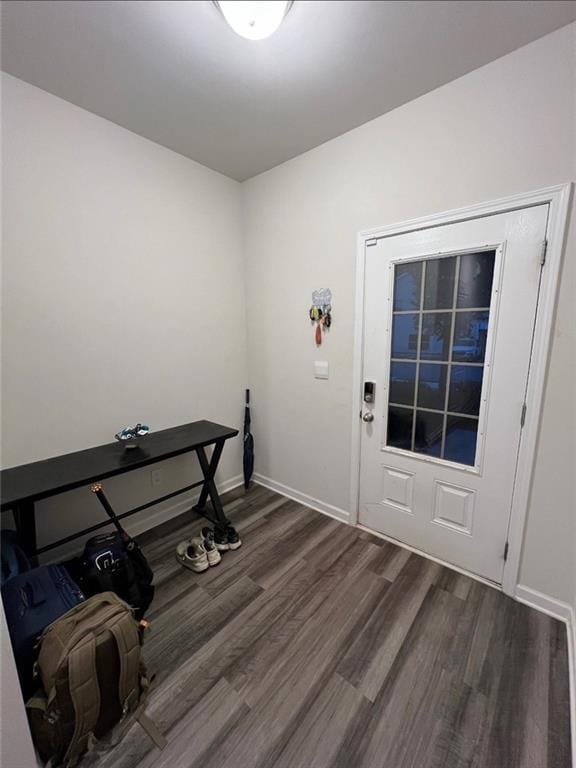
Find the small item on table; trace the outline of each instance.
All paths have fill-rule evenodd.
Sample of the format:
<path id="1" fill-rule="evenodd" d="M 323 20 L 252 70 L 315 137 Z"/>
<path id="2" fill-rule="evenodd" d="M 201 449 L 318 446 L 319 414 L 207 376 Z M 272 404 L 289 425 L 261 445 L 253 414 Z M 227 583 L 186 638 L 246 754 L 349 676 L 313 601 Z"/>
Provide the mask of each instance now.
<path id="1" fill-rule="evenodd" d="M 146 424 L 138 423 L 133 427 L 126 427 L 117 433 L 115 434 L 115 438 L 120 442 L 124 444 L 126 449 L 131 449 L 137 447 L 139 442 L 146 436 L 149 434 L 150 429 Z"/>

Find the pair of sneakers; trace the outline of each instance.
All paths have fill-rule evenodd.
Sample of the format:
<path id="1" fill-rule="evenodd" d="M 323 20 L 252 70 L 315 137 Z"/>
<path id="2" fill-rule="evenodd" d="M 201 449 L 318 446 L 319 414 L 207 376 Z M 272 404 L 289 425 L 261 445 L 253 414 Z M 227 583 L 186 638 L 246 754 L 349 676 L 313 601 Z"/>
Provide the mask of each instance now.
<path id="1" fill-rule="evenodd" d="M 236 531 L 231 525 L 222 531 L 218 529 L 214 531 L 208 527 L 202 528 L 201 536 L 179 543 L 176 550 L 176 558 L 181 565 L 195 572 L 200 573 L 221 562 L 221 551 L 236 549 L 241 545 L 241 541 Z"/>

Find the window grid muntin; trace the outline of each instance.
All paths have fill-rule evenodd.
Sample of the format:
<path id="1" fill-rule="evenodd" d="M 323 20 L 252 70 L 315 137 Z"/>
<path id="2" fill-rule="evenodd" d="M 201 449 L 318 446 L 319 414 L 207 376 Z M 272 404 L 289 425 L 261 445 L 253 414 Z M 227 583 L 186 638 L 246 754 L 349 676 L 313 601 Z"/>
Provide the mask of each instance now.
<path id="1" fill-rule="evenodd" d="M 424 314 L 456 313 L 481 312 L 489 310 L 489 307 L 454 308 L 446 307 L 448 308 L 419 310 L 393 310 L 393 315 Z"/>
<path id="2" fill-rule="evenodd" d="M 440 458 L 444 458 L 446 441 L 447 415 L 449 396 L 451 385 L 452 359 L 453 355 L 454 333 L 456 314 L 452 311 L 449 348 L 448 357 L 448 365 L 446 379 L 446 386 L 444 408 L 444 413 L 442 429 L 442 440 Z M 460 275 L 460 265 L 461 257 L 459 254 L 456 258 L 453 295 L 452 300 L 452 308 L 455 309 L 457 305 L 459 279 Z"/>
<path id="3" fill-rule="evenodd" d="M 422 338 L 422 331 L 423 319 L 422 310 L 424 299 L 426 272 L 426 263 L 424 260 L 421 267 L 420 286 L 420 301 L 419 308 L 418 329 L 416 358 L 415 381 L 413 403 L 413 416 L 412 425 L 411 446 L 410 450 L 414 452 L 416 429 L 416 419 L 418 391 Z"/>
<path id="4" fill-rule="evenodd" d="M 444 360 L 439 360 L 424 358 L 420 359 L 416 358 L 397 358 L 391 357 L 390 362 L 415 364 L 417 362 L 433 365 L 448 365 L 448 361 Z M 455 365 L 466 367 L 485 367 L 486 363 L 479 363 L 464 361 L 454 361 Z"/>
<path id="5" fill-rule="evenodd" d="M 472 414 L 463 413 L 452 411 L 446 411 L 421 406 L 417 406 L 416 410 L 433 413 L 442 414 L 446 413 L 447 416 L 461 417 L 476 421 L 477 421 L 480 417 Z M 401 404 L 390 401 L 388 406 L 408 410 L 414 410 L 414 406 L 412 405 Z"/>
<path id="6" fill-rule="evenodd" d="M 492 320 L 492 299 L 498 268 L 498 247 L 486 247 L 430 257 L 416 257 L 398 263 L 421 261 L 420 305 L 418 309 L 394 310 L 393 306 L 395 286 L 395 263 L 391 264 L 392 270 L 391 294 L 390 354 L 392 350 L 392 339 L 393 319 L 395 315 L 418 315 L 418 330 L 417 353 L 415 358 L 389 358 L 389 377 L 392 362 L 412 363 L 416 366 L 414 382 L 414 402 L 412 406 L 388 401 L 387 408 L 394 407 L 412 412 L 412 435 L 410 452 L 419 457 L 461 466 L 468 469 L 474 468 L 475 464 L 462 463 L 452 459 L 445 459 L 447 422 L 450 417 L 460 418 L 476 422 L 475 463 L 477 462 L 481 436 L 480 423 L 482 416 L 482 401 L 478 415 L 448 411 L 448 402 L 450 395 L 451 374 L 453 365 L 484 369 L 482 379 L 482 392 L 486 384 L 486 376 L 490 366 L 488 349 L 483 363 L 453 360 L 454 337 L 457 313 L 488 312 L 488 329 Z M 461 258 L 470 253 L 493 254 L 493 264 L 491 277 L 490 306 L 457 307 Z M 428 262 L 450 257 L 455 258 L 455 267 L 453 289 L 452 306 L 435 309 L 424 309 L 424 299 L 426 279 L 426 266 Z M 439 313 L 451 313 L 448 360 L 436 360 L 421 357 L 423 315 Z M 445 400 L 445 407 L 444 411 L 418 406 L 419 372 L 421 363 L 447 366 Z M 443 415 L 442 444 L 440 458 L 414 451 L 417 420 L 417 410 Z M 409 449 L 399 449 L 392 445 L 388 445 L 388 435 L 386 435 L 386 446 L 392 450 L 403 452 Z"/>

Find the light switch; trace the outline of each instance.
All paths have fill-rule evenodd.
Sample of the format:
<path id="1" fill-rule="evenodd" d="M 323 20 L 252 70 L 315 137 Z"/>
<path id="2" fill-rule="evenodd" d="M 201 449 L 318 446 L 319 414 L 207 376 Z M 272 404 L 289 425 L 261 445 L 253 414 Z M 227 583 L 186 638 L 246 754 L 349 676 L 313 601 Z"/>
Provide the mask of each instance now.
<path id="1" fill-rule="evenodd" d="M 314 374 L 315 378 L 320 379 L 329 379 L 329 365 L 327 361 L 314 361 Z"/>

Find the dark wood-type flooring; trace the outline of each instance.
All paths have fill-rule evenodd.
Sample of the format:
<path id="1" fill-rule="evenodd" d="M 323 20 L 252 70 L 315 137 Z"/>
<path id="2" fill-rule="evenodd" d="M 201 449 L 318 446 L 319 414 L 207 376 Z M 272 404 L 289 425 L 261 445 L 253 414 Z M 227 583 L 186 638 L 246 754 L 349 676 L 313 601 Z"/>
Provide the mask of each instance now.
<path id="1" fill-rule="evenodd" d="M 176 543 L 196 533 L 204 523 L 186 514 L 147 533 L 140 541 L 156 573 L 157 594 L 149 617 L 153 625 L 145 645 L 145 658 L 156 679 L 147 710 L 168 737 L 168 747 L 160 753 L 137 725 L 110 751 L 87 756 L 82 765 L 98 768 L 459 768 L 567 768 L 570 764 L 569 697 L 566 629 L 563 624 L 516 602 L 489 587 L 255 485 L 247 495 L 240 488 L 224 496 L 225 509 L 243 537 L 243 548 L 225 554 L 221 564 L 200 575 L 183 569 L 173 557 Z"/>

